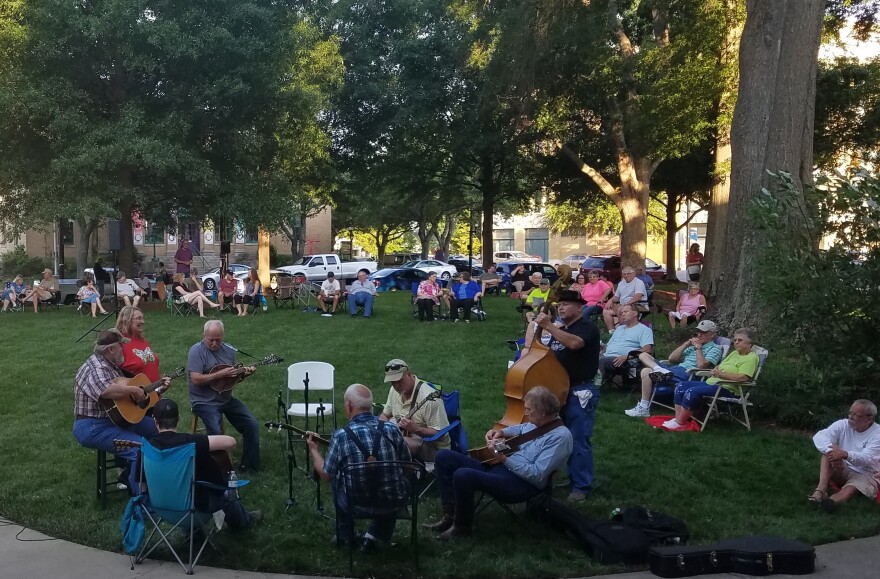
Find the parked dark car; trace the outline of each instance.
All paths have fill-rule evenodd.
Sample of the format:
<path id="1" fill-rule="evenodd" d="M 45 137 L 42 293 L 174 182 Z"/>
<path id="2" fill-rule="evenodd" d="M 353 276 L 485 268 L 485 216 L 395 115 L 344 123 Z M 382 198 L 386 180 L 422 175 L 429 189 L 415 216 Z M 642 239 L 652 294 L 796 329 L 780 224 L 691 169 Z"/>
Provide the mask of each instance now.
<path id="1" fill-rule="evenodd" d="M 594 255 L 587 258 L 581 266 L 580 272 L 585 274 L 591 270 L 598 270 L 610 281 L 616 284 L 622 279 L 621 268 L 621 257 L 618 255 Z M 655 282 L 664 280 L 666 276 L 666 268 L 647 257 L 645 260 L 645 273 L 649 275 Z"/>
<path id="2" fill-rule="evenodd" d="M 420 282 L 428 278 L 429 272 L 413 268 L 384 268 L 370 275 L 368 279 L 373 282 L 376 288 L 377 292 L 396 291 L 411 291 L 412 284 L 416 282 Z M 437 282 L 441 287 L 445 287 L 445 281 L 438 277 Z"/>
<path id="3" fill-rule="evenodd" d="M 458 272 L 467 272 L 469 263 L 468 259 L 455 258 L 451 258 L 446 262 L 451 265 L 455 266 Z M 471 276 L 481 276 L 484 270 L 479 261 L 474 260 L 470 269 Z"/>
<path id="4" fill-rule="evenodd" d="M 524 266 L 530 275 L 536 272 L 540 272 L 544 278 L 549 279 L 551 283 L 555 282 L 558 278 L 558 274 L 555 268 L 552 264 L 541 262 L 502 262 L 497 264 L 497 273 L 502 276 L 502 286 L 509 287 L 510 281 L 510 272 L 515 268 L 520 265 Z"/>

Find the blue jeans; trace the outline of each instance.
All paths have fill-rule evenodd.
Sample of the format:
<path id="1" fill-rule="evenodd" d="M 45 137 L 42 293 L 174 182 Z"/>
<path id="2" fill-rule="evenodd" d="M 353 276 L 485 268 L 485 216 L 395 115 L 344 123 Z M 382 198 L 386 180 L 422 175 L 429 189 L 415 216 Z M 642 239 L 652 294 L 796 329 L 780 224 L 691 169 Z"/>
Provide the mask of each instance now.
<path id="1" fill-rule="evenodd" d="M 354 539 L 354 520 L 349 511 L 349 502 L 342 485 L 337 476 L 332 480 L 331 485 L 336 513 L 336 535 L 339 542 L 346 540 L 350 541 Z M 396 522 L 396 516 L 384 516 L 373 518 L 367 532 L 375 538 L 388 543 L 392 537 Z"/>
<path id="2" fill-rule="evenodd" d="M 116 425 L 108 418 L 91 418 L 74 420 L 73 436 L 84 447 L 103 450 L 112 454 L 118 458 L 129 462 L 130 468 L 128 484 L 131 494 L 139 494 L 138 475 L 136 465 L 139 452 L 136 448 L 117 450 L 113 442 L 116 439 L 140 442 L 142 437 L 149 439 L 158 433 L 155 423 L 152 418 L 148 417 L 129 429 L 124 429 Z"/>
<path id="3" fill-rule="evenodd" d="M 593 430 L 596 410 L 600 396 L 600 391 L 591 381 L 571 386 L 566 402 L 562 410 L 562 417 L 573 438 L 573 449 L 568 461 L 569 476 L 573 490 L 589 493 L 594 477 L 593 470 L 594 466 L 592 445 L 590 440 Z M 593 394 L 585 408 L 581 406 L 575 391 L 590 390 Z"/>
<path id="4" fill-rule="evenodd" d="M 477 491 L 486 493 L 503 503 L 516 503 L 523 502 L 538 494 L 540 490 L 502 465 L 487 466 L 464 454 L 449 450 L 440 450 L 435 457 L 435 470 L 442 505 L 454 505 L 455 510 L 454 519 L 456 525 L 470 527 L 473 523 L 475 507 L 474 496 Z"/>
<path id="5" fill-rule="evenodd" d="M 357 293 L 352 293 L 348 294 L 348 302 L 349 312 L 352 316 L 356 315 L 358 306 L 364 306 L 364 317 L 369 318 L 372 314 L 374 296 L 367 292 L 359 292 Z"/>
<path id="6" fill-rule="evenodd" d="M 260 427 L 259 423 L 245 404 L 236 398 L 232 398 L 224 404 L 199 404 L 193 407 L 193 412 L 202 420 L 209 435 L 221 434 L 221 416 L 225 416 L 235 429 L 242 434 L 243 442 L 241 465 L 246 468 L 254 470 L 260 470 L 260 456 L 259 437 Z"/>
<path id="7" fill-rule="evenodd" d="M 682 382 L 687 381 L 689 377 L 686 369 L 679 365 L 672 365 L 658 362 L 658 365 L 672 372 L 672 376 L 667 378 L 664 382 L 671 382 L 675 384 Z"/>
<path id="8" fill-rule="evenodd" d="M 598 305 L 588 306 L 582 306 L 582 318 L 589 319 L 593 315 L 598 315 L 601 319 L 604 307 Z"/>
<path id="9" fill-rule="evenodd" d="M 701 381 L 683 381 L 676 386 L 674 393 L 674 404 L 679 405 L 692 411 L 698 408 L 702 402 L 703 396 L 714 396 L 716 392 L 720 387 L 721 391 L 720 395 L 726 397 L 737 397 L 737 395 L 725 388 L 715 385 L 711 385 Z"/>

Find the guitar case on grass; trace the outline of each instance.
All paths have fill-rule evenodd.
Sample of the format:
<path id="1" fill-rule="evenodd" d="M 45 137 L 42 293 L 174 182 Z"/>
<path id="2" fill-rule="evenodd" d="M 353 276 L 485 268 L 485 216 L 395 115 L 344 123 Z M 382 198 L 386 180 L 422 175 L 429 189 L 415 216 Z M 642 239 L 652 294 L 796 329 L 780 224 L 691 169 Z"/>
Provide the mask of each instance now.
<path id="1" fill-rule="evenodd" d="M 650 550 L 650 571 L 661 577 L 686 577 L 703 574 L 722 573 L 740 573 L 748 575 L 761 576 L 776 574 L 800 575 L 813 573 L 815 569 L 815 550 L 812 546 L 798 541 L 772 536 L 748 536 L 721 541 L 712 545 L 679 547 L 655 547 Z"/>

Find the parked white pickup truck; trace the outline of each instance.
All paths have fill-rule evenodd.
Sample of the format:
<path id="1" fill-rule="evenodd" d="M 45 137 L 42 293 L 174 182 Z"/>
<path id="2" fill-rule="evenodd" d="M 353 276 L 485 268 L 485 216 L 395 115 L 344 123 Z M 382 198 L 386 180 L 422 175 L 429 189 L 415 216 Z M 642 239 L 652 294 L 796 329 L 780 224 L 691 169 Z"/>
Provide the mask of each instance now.
<path id="1" fill-rule="evenodd" d="M 337 279 L 350 280 L 356 279 L 358 271 L 366 268 L 370 274 L 377 270 L 377 263 L 373 261 L 342 262 L 337 254 L 317 254 L 304 256 L 291 265 L 284 266 L 277 268 L 294 276 L 303 275 L 310 281 L 321 281 L 327 278 L 327 274 L 332 271 Z"/>

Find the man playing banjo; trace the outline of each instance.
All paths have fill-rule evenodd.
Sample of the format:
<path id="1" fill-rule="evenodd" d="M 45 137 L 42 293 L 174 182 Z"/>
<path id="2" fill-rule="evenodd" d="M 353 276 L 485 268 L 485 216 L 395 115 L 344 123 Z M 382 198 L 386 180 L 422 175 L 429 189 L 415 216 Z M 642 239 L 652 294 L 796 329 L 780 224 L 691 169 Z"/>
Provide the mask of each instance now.
<path id="1" fill-rule="evenodd" d="M 220 320 L 209 320 L 204 324 L 203 340 L 193 345 L 189 350 L 187 366 L 189 377 L 189 394 L 193 413 L 202 420 L 209 435 L 221 435 L 221 420 L 224 415 L 235 429 L 241 433 L 243 438 L 243 448 L 240 471 L 256 471 L 260 469 L 259 424 L 247 406 L 233 395 L 231 388 L 220 392 L 213 387 L 220 381 L 236 380 L 240 376 L 249 376 L 257 370 L 254 366 L 236 368 L 236 350 L 223 342 L 225 328 Z M 227 366 L 214 372 L 210 371 L 217 366 Z"/>

